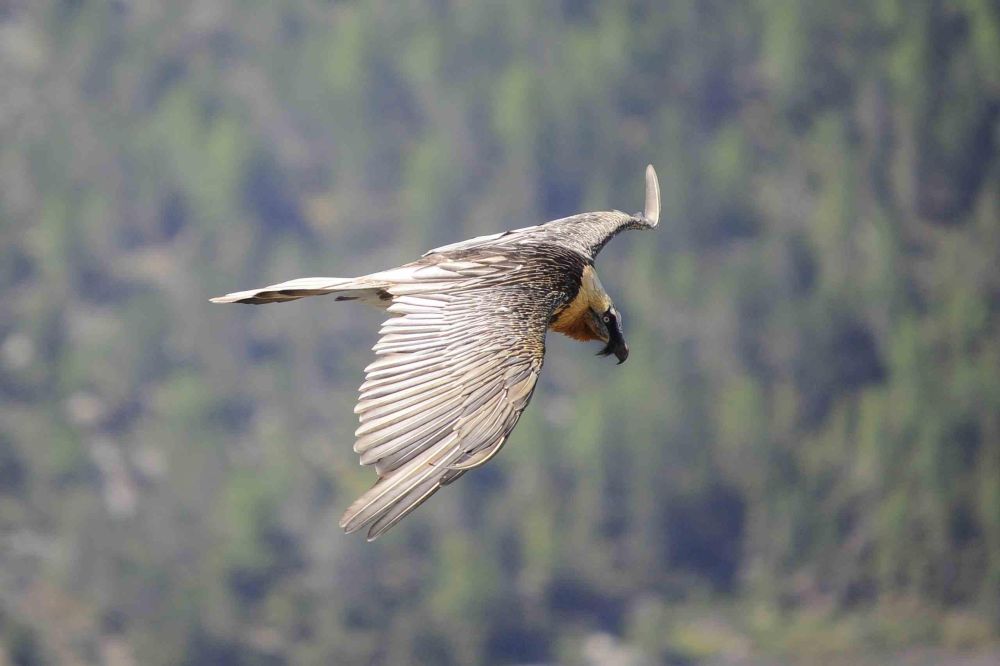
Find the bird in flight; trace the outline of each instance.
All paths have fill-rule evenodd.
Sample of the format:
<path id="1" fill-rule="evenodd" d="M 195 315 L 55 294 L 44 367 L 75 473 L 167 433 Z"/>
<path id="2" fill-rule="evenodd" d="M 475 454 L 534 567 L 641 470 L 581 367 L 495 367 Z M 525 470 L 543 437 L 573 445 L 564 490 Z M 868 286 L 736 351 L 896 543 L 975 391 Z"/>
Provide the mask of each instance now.
<path id="1" fill-rule="evenodd" d="M 357 301 L 387 311 L 391 316 L 382 326 L 355 410 L 360 420 L 354 447 L 362 465 L 374 465 L 377 482 L 348 508 L 339 524 L 348 533 L 368 527 L 368 541 L 379 537 L 443 486 L 490 460 L 501 448 L 531 398 L 543 361 L 546 330 L 550 329 L 581 341 L 598 340 L 605 344 L 599 355 L 615 355 L 620 365 L 628 356 L 621 318 L 597 276 L 593 260 L 606 243 L 622 230 L 656 228 L 660 210 L 659 185 L 652 164 L 646 168 L 644 212 L 630 215 L 619 211 L 584 213 L 538 225 L 483 236 L 433 249 L 411 264 L 355 278 L 308 277 L 214 298 L 213 303 L 280 303 L 310 296 L 333 295 L 337 301 Z"/>

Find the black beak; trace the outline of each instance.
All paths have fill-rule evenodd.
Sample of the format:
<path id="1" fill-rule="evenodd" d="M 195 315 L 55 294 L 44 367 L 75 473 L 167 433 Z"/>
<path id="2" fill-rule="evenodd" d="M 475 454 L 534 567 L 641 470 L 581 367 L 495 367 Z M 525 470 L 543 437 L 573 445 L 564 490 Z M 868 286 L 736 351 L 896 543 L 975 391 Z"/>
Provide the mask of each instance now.
<path id="1" fill-rule="evenodd" d="M 622 363 L 628 358 L 629 350 L 624 337 L 620 318 L 613 316 L 607 326 L 609 337 L 608 344 L 597 354 L 603 356 L 607 356 L 613 353 L 618 358 L 618 364 Z"/>

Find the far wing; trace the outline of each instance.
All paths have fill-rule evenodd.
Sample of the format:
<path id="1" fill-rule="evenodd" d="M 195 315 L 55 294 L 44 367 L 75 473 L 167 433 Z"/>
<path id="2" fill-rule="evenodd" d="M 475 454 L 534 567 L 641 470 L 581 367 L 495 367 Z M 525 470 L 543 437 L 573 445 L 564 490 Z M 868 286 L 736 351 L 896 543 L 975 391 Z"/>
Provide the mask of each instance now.
<path id="1" fill-rule="evenodd" d="M 541 304 L 528 302 L 531 293 L 511 280 L 520 267 L 512 266 L 497 274 L 451 282 L 397 284 L 388 291 L 394 296 L 388 311 L 398 316 L 385 321 L 375 351 L 378 358 L 369 366 L 356 411 L 361 416 L 355 447 L 363 464 L 374 465 L 380 479 L 347 510 L 340 524 L 348 533 L 369 525 L 368 539 L 377 538 L 439 489 L 469 469 L 483 464 L 499 451 L 530 399 L 543 361 L 546 314 Z M 475 276 L 477 267 L 462 265 L 438 266 L 436 270 L 461 269 Z"/>
<path id="2" fill-rule="evenodd" d="M 464 250 L 472 250 L 486 247 L 507 241 L 513 240 L 536 233 L 543 225 L 534 225 L 528 227 L 524 227 L 476 237 L 434 248 L 424 253 L 424 258 L 431 255 L 444 254 Z"/>
<path id="3" fill-rule="evenodd" d="M 426 253 L 425 257 L 454 252 L 516 246 L 520 244 L 536 244 L 546 241 L 551 241 L 593 260 L 610 239 L 622 231 L 628 229 L 652 229 L 658 225 L 661 207 L 659 186 L 656 172 L 652 165 L 648 165 L 645 172 L 645 195 L 643 212 L 630 215 L 619 211 L 589 212 L 551 221 L 541 225 L 526 227 L 489 235 L 481 236 L 433 249 Z"/>

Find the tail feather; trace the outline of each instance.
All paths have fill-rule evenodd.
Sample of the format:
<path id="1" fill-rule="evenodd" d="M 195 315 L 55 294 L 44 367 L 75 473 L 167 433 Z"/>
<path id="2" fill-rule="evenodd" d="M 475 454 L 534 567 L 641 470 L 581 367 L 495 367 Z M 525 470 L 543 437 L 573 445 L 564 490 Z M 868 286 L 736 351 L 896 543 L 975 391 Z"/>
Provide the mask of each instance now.
<path id="1" fill-rule="evenodd" d="M 392 299 L 385 290 L 388 283 L 359 278 L 309 277 L 287 281 L 262 288 L 236 292 L 209 299 L 214 303 L 242 303 L 257 304 L 286 302 L 309 296 L 340 294 L 337 300 L 358 300 L 384 309 Z"/>

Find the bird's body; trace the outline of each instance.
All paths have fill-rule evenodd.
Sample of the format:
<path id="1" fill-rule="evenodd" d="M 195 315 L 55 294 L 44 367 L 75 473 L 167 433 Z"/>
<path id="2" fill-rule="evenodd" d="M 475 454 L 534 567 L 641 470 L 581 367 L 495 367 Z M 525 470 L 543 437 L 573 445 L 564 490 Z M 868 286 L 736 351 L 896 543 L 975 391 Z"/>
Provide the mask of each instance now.
<path id="1" fill-rule="evenodd" d="M 593 267 L 594 257 L 608 240 L 623 229 L 656 227 L 659 213 L 659 193 L 654 170 L 647 168 L 645 213 L 633 215 L 617 212 L 586 213 L 540 225 L 476 238 L 431 250 L 414 263 L 356 278 L 305 278 L 212 299 L 216 302 L 271 303 L 330 293 L 338 300 L 359 301 L 388 311 L 392 316 L 382 325 L 374 362 L 368 366 L 355 411 L 360 420 L 355 447 L 362 464 L 374 466 L 379 478 L 375 485 L 349 507 L 340 524 L 348 532 L 369 526 L 369 540 L 378 537 L 440 488 L 497 454 L 530 399 L 543 361 L 545 333 L 549 328 L 579 340 L 601 340 L 608 344 L 601 354 L 615 353 L 621 363 L 627 356 L 620 320 Z"/>

